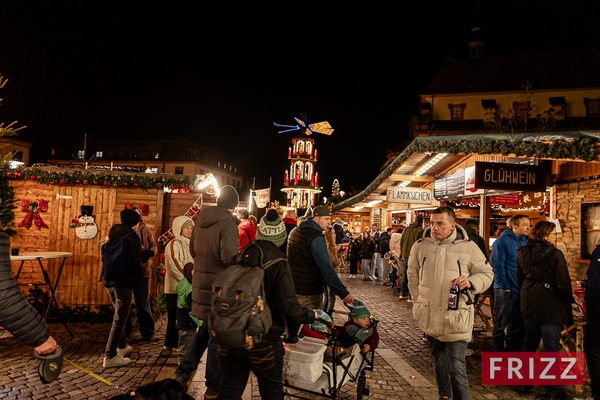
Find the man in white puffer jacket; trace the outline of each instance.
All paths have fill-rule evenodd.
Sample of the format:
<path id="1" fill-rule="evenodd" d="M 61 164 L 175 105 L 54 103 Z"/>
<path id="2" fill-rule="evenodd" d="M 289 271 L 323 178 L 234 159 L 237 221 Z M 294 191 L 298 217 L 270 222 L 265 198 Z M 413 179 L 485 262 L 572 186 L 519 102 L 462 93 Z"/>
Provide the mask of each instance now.
<path id="1" fill-rule="evenodd" d="M 414 301 L 413 317 L 425 334 L 430 346 L 434 370 L 440 399 L 469 399 L 469 385 L 466 370 L 465 351 L 472 336 L 474 316 L 474 304 L 467 304 L 467 295 L 459 295 L 458 310 L 448 310 L 449 293 L 453 284 L 457 284 L 460 290 L 466 289 L 476 293 L 482 293 L 492 284 L 493 272 L 484 255 L 476 244 L 470 240 L 464 228 L 456 224 L 454 211 L 447 207 L 440 207 L 432 212 L 431 226 L 426 229 L 423 235 L 412 247 L 409 258 L 408 275 L 408 285 Z"/>

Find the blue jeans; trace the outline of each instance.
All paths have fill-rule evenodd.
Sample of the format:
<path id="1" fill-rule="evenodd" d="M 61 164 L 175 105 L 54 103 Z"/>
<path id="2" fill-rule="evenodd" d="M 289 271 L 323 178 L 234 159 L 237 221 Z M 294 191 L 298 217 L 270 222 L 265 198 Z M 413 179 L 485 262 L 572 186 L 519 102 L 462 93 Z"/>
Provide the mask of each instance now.
<path id="1" fill-rule="evenodd" d="M 379 252 L 375 252 L 372 257 L 373 272 L 373 276 L 375 272 L 375 269 L 377 269 L 379 278 L 384 278 L 382 277 L 383 271 L 383 264 L 381 255 Z"/>
<path id="2" fill-rule="evenodd" d="M 524 337 L 524 331 L 523 322 L 520 311 L 520 294 L 512 292 L 506 292 L 502 289 L 494 289 L 494 309 L 495 313 L 493 333 L 493 351 L 509 351 L 516 352 L 521 351 Z M 506 349 L 504 345 L 506 339 Z"/>
<path id="3" fill-rule="evenodd" d="M 107 291 L 112 302 L 114 311 L 112 324 L 106 347 L 106 358 L 113 358 L 117 353 L 117 348 L 126 348 L 126 341 L 125 326 L 130 312 L 133 290 L 125 288 L 108 287 Z"/>
<path id="4" fill-rule="evenodd" d="M 560 341 L 561 337 L 562 325 L 542 324 L 528 320 L 523 320 L 525 332 L 525 336 L 522 347 L 522 351 L 533 352 L 537 351 L 541 339 L 543 339 L 543 347 L 545 352 L 556 352 L 560 351 L 561 347 Z M 546 394 L 551 396 L 556 395 L 559 391 L 559 386 L 546 386 Z"/>
<path id="5" fill-rule="evenodd" d="M 246 386 L 251 370 L 257 378 L 261 399 L 272 400 L 284 400 L 283 381 L 283 362 L 284 350 L 281 341 L 276 342 L 263 340 L 250 350 L 240 349 L 229 349 L 219 348 L 219 356 L 221 372 L 218 399 L 228 400 L 241 398 Z"/>
<path id="6" fill-rule="evenodd" d="M 442 342 L 429 335 L 426 335 L 430 347 L 434 374 L 438 388 L 438 392 L 439 396 L 445 396 L 457 400 L 469 400 L 469 385 L 466 370 L 465 352 L 467 347 L 467 341 L 447 342 Z"/>
<path id="7" fill-rule="evenodd" d="M 402 278 L 401 277 L 400 290 L 401 294 L 406 295 L 411 294 L 409 293 L 408 284 L 408 278 L 407 274 L 408 266 L 408 258 L 403 258 L 403 265 L 404 263 Z"/>
<path id="8" fill-rule="evenodd" d="M 206 387 L 218 392 L 219 384 L 219 363 L 217 350 L 218 345 L 211 341 L 208 329 L 208 325 L 205 321 L 198 329 L 195 336 L 189 344 L 189 347 L 182 359 L 174 375 L 178 379 L 184 381 L 188 381 L 195 370 L 196 370 L 205 350 L 208 348 L 205 376 L 206 380 Z"/>
<path id="9" fill-rule="evenodd" d="M 363 275 L 365 277 L 372 277 L 370 265 L 371 261 L 370 259 L 363 259 L 361 260 Z"/>

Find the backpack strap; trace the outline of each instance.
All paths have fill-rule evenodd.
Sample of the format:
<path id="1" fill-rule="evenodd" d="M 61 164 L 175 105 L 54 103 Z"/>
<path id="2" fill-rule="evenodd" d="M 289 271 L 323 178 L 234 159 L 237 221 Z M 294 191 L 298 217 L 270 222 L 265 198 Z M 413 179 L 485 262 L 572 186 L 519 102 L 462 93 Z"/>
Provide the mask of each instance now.
<path id="1" fill-rule="evenodd" d="M 184 274 L 184 272 L 182 268 L 180 267 L 179 263 L 174 256 L 174 241 L 176 240 L 172 240 L 169 244 L 171 252 L 171 257 L 174 264 L 181 274 Z"/>

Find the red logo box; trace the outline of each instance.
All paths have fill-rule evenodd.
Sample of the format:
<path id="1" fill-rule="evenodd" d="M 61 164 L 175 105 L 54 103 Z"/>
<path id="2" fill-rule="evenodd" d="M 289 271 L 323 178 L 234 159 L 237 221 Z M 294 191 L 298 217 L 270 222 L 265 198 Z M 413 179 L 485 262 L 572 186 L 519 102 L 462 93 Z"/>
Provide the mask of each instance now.
<path id="1" fill-rule="evenodd" d="M 585 385 L 585 352 L 483 352 L 482 357 L 482 386 L 517 385 Z"/>

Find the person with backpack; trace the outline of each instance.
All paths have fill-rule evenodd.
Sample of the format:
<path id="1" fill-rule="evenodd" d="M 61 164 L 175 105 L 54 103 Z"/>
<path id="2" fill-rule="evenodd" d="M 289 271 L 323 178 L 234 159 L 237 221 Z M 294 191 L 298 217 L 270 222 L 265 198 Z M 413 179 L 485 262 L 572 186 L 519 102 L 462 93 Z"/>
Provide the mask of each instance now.
<path id="1" fill-rule="evenodd" d="M 286 241 L 286 236 L 259 229 L 255 242 L 249 244 L 235 263 L 240 263 L 247 269 L 257 266 L 264 268 L 263 287 L 272 323 L 263 337 L 249 349 L 226 347 L 219 344 L 220 370 L 220 381 L 218 399 L 241 399 L 251 371 L 258 380 L 261 399 L 284 399 L 283 380 L 283 364 L 284 352 L 282 340 L 287 322 L 292 325 L 308 324 L 314 322 L 319 312 L 323 316 L 323 311 L 302 307 L 295 296 L 292 278 L 285 256 L 278 248 Z M 230 266 L 216 281 L 215 286 L 229 271 Z M 213 315 L 216 310 L 213 305 Z M 242 320 L 248 320 L 246 315 Z M 237 335 L 230 333 L 229 337 Z"/>
<path id="2" fill-rule="evenodd" d="M 212 290 L 213 282 L 227 267 L 229 262 L 239 253 L 238 219 L 233 213 L 239 202 L 239 196 L 235 188 L 229 185 L 225 185 L 220 189 L 217 201 L 217 206 L 205 206 L 198 212 L 190 244 L 190 252 L 194 260 L 194 267 L 192 297 L 192 316 L 204 322 L 208 321 L 210 315 L 213 295 Z M 204 352 L 208 347 L 205 379 L 207 388 L 204 395 L 204 399 L 216 399 L 219 388 L 219 360 L 217 352 L 218 346 L 210 338 L 207 324 L 203 323 L 197 332 L 182 360 L 174 373 L 174 378 L 181 382 L 185 386 L 197 367 Z"/>
<path id="3" fill-rule="evenodd" d="M 140 222 L 140 215 L 132 209 L 126 209 L 120 212 L 121 223 L 113 225 L 110 229 L 108 235 L 109 241 L 102 246 L 103 280 L 114 308 L 113 320 L 106 347 L 106 352 L 103 361 L 103 367 L 119 367 L 129 364 L 130 359 L 125 357 L 132 351 L 132 347 L 126 345 L 125 325 L 130 311 L 134 288 L 138 286 L 144 274 L 144 269 L 142 265 L 142 249 L 140 239 L 132 228 Z"/>
<path id="4" fill-rule="evenodd" d="M 130 208 L 140 214 L 140 222 L 132 228 L 136 233 L 140 239 L 142 250 L 142 264 L 145 270 L 144 276 L 143 276 L 139 286 L 135 288 L 133 292 L 137 315 L 141 341 L 158 342 L 159 339 L 155 332 L 155 326 L 149 292 L 150 279 L 152 275 L 152 267 L 148 260 L 156 255 L 158 248 L 151 229 L 141 221 L 142 211 L 139 207 L 134 206 Z M 127 337 L 130 337 L 132 329 L 131 313 L 126 323 L 126 331 Z"/>

